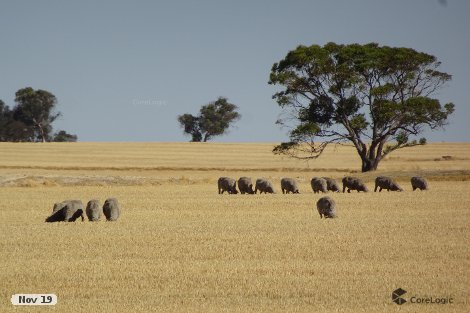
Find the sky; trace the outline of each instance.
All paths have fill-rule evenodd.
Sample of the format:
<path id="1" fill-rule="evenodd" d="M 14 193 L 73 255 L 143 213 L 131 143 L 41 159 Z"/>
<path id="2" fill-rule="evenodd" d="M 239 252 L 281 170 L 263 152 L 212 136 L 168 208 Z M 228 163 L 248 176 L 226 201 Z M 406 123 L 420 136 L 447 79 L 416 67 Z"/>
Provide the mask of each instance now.
<path id="1" fill-rule="evenodd" d="M 12 108 L 16 90 L 26 87 L 48 90 L 58 98 L 57 108 L 63 115 L 54 125 L 55 129 L 63 129 L 78 135 L 80 141 L 189 141 L 176 121 L 178 115 L 186 113 L 197 114 L 200 107 L 222 96 L 238 106 L 242 117 L 227 134 L 214 140 L 218 142 L 276 142 L 288 140 L 287 131 L 274 123 L 282 112 L 272 97 L 277 89 L 267 83 L 272 65 L 298 46 L 334 42 L 340 44 L 377 42 L 381 45 L 408 47 L 434 55 L 442 63 L 441 70 L 452 75 L 454 79 L 435 95 L 442 103 L 453 102 L 457 108 L 444 130 L 424 132 L 429 142 L 468 141 L 470 132 L 468 94 L 470 84 L 470 1 L 466 0 L 308 0 L 279 1 L 275 0 L 229 1 L 224 0 L 174 1 L 115 0 L 49 1 L 0 0 L 0 98 Z"/>

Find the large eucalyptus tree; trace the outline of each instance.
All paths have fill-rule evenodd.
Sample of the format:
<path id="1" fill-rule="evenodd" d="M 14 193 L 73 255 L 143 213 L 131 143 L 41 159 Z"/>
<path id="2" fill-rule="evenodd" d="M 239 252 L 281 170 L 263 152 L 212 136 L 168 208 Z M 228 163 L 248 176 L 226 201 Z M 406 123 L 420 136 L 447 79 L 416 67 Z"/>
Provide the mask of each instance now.
<path id="1" fill-rule="evenodd" d="M 407 48 L 398 48 L 383 46 L 373 43 L 362 45 L 357 44 L 343 45 L 329 43 L 325 45 L 300 46 L 288 53 L 284 59 L 273 65 L 270 76 L 269 84 L 281 86 L 281 90 L 272 96 L 284 110 L 286 117 L 277 122 L 290 126 L 290 140 L 275 147 L 273 152 L 303 159 L 318 158 L 328 144 L 349 142 L 354 146 L 361 159 L 363 172 L 376 170 L 380 161 L 391 152 L 401 148 L 425 144 L 427 139 L 410 140 L 410 137 L 420 135 L 426 127 L 433 129 L 441 128 L 455 108 L 451 102 L 443 105 L 434 97 L 437 91 L 451 79 L 451 75 L 438 70 L 441 63 L 434 56 Z"/>

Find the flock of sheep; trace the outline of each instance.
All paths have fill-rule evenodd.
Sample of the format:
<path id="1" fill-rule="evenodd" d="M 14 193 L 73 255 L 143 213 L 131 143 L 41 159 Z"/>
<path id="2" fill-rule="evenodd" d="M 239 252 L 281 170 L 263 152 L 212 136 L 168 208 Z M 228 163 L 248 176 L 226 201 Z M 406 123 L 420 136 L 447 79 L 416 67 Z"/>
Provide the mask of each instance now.
<path id="1" fill-rule="evenodd" d="M 91 200 L 88 202 L 85 211 L 83 208 L 83 204 L 81 200 L 67 200 L 54 204 L 52 214 L 44 221 L 49 222 L 73 222 L 80 217 L 83 222 L 84 220 L 84 211 L 89 221 L 99 221 L 101 217 L 101 209 L 99 200 Z M 102 208 L 103 213 L 107 221 L 115 221 L 119 218 L 121 210 L 120 204 L 116 198 L 107 198 Z"/>
<path id="2" fill-rule="evenodd" d="M 237 185 L 241 194 L 257 194 L 258 190 L 260 193 L 275 193 L 274 187 L 270 181 L 262 178 L 256 180 L 254 191 L 251 178 L 247 177 L 241 177 L 237 180 L 227 177 L 220 177 L 218 180 L 218 193 L 222 195 L 225 191 L 230 194 L 238 194 Z M 340 192 L 339 186 L 335 180 L 327 177 L 315 177 L 311 179 L 311 187 L 314 193 L 325 193 L 329 191 Z M 317 207 L 320 217 L 331 218 L 336 217 L 335 209 L 336 205 L 333 199 L 329 197 L 322 197 L 317 202 Z M 378 188 L 380 193 L 383 189 L 389 191 L 404 191 L 391 177 L 380 176 L 375 179 L 375 193 Z M 343 189 L 343 193 L 347 190 L 348 194 L 353 190 L 367 192 L 369 191 L 366 185 L 358 178 L 346 176 L 342 179 Z M 283 194 L 292 193 L 299 193 L 298 185 L 296 180 L 292 178 L 281 178 L 281 189 Z M 411 183 L 413 191 L 417 189 L 424 190 L 428 190 L 428 182 L 422 177 L 411 177 Z"/>
<path id="3" fill-rule="evenodd" d="M 73 222 L 80 218 L 84 221 L 84 212 L 89 221 L 99 221 L 101 217 L 101 209 L 99 200 L 90 200 L 84 210 L 82 200 L 66 200 L 59 203 L 54 203 L 52 214 L 46 218 L 46 222 Z M 218 180 L 218 193 L 222 195 L 225 191 L 230 194 L 237 194 L 239 189 L 241 194 L 257 194 L 258 190 L 261 193 L 275 193 L 275 190 L 271 182 L 265 179 L 257 179 L 254 190 L 251 178 L 247 177 L 242 177 L 237 180 L 227 177 L 220 177 Z M 311 179 L 311 187 L 314 193 L 325 193 L 329 191 L 340 192 L 339 186 L 334 179 L 326 177 L 315 177 Z M 107 198 L 102 208 L 102 211 L 107 221 L 115 221 L 119 218 L 121 210 L 120 204 L 116 198 Z M 322 197 L 317 202 L 317 209 L 321 218 L 331 218 L 336 217 L 335 209 L 336 205 L 333 199 L 329 197 Z M 391 177 L 380 176 L 375 179 L 375 193 L 379 188 L 379 192 L 385 189 L 388 191 L 404 191 Z M 348 176 L 342 179 L 343 189 L 343 193 L 347 190 L 348 194 L 352 190 L 367 192 L 369 191 L 366 185 L 358 178 Z M 281 187 L 282 193 L 299 193 L 298 182 L 292 178 L 281 178 Z M 423 177 L 412 177 L 411 180 L 413 191 L 417 189 L 424 190 L 428 190 L 428 183 Z"/>

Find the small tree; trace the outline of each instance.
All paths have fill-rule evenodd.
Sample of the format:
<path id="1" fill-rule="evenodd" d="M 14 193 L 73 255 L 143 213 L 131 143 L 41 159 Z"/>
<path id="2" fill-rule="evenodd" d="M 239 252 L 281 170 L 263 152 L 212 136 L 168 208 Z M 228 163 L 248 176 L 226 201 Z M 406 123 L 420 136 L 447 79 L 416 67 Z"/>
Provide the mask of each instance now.
<path id="1" fill-rule="evenodd" d="M 184 130 L 184 133 L 191 135 L 193 142 L 207 141 L 211 139 L 215 136 L 219 136 L 225 134 L 232 123 L 241 118 L 240 114 L 235 110 L 239 109 L 236 105 L 229 103 L 227 99 L 220 96 L 216 101 L 201 107 L 198 117 L 190 114 L 185 114 L 178 116 L 178 121 Z"/>
<path id="2" fill-rule="evenodd" d="M 47 91 L 43 90 L 34 90 L 30 87 L 17 90 L 15 101 L 17 104 L 13 110 L 15 119 L 34 129 L 34 135 L 35 139 L 45 142 L 50 139 L 50 134 L 52 130 L 51 124 L 60 116 L 60 113 L 53 113 L 57 101 L 55 96 Z"/>
<path id="3" fill-rule="evenodd" d="M 77 136 L 72 134 L 70 134 L 63 130 L 58 131 L 60 132 L 55 133 L 53 138 L 52 141 L 57 142 L 76 142 L 77 140 Z"/>
<path id="4" fill-rule="evenodd" d="M 313 45 L 309 47 L 301 46 L 289 52 L 283 60 L 273 65 L 270 76 L 269 84 L 284 86 L 273 97 L 294 122 L 290 134 L 290 142 L 282 143 L 274 148 L 273 153 L 288 155 L 297 158 L 310 159 L 319 157 L 328 144 L 349 142 L 353 144 L 362 160 L 362 172 L 375 170 L 382 159 L 390 153 L 401 148 L 425 144 L 425 139 L 409 141 L 409 136 L 421 134 L 425 127 L 436 129 L 442 127 L 454 109 L 454 104 L 448 103 L 443 106 L 431 96 L 451 79 L 451 75 L 438 70 L 441 63 L 433 56 L 407 48 L 393 48 L 372 43 L 364 45 L 355 44 L 343 45 L 329 43 L 324 46 Z M 315 144 L 314 138 L 322 138 L 322 142 Z M 279 120 L 281 124 L 288 125 L 288 120 Z"/>

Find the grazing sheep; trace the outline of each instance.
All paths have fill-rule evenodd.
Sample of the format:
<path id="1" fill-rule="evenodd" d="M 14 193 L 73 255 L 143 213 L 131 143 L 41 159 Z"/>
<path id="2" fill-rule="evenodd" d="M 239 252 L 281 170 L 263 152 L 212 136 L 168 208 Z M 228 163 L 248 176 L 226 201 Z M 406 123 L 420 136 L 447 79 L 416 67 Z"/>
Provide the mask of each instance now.
<path id="1" fill-rule="evenodd" d="M 45 222 L 59 222 L 63 221 L 70 222 L 75 222 L 80 216 L 83 222 L 84 220 L 84 214 L 83 203 L 79 200 L 66 200 L 59 203 L 55 203 L 54 205 L 52 214 L 46 218 Z"/>
<path id="2" fill-rule="evenodd" d="M 223 194 L 224 191 L 226 191 L 230 194 L 237 194 L 238 192 L 236 189 L 236 182 L 234 179 L 227 177 L 220 177 L 218 180 L 218 192 L 219 194 Z"/>
<path id="3" fill-rule="evenodd" d="M 259 189 L 260 193 L 260 194 L 264 192 L 265 193 L 275 193 L 273 186 L 270 182 L 264 179 L 258 179 L 256 180 L 255 189 L 255 195 Z"/>
<path id="4" fill-rule="evenodd" d="M 325 217 L 326 218 L 335 218 L 336 216 L 336 209 L 335 211 L 336 206 L 335 201 L 331 198 L 326 196 L 321 198 L 317 201 L 317 208 L 321 218 Z"/>
<path id="5" fill-rule="evenodd" d="M 323 178 L 315 177 L 311 179 L 311 186 L 314 193 L 318 193 L 321 192 L 326 193 L 328 190 L 327 185 L 327 181 Z"/>
<path id="6" fill-rule="evenodd" d="M 254 194 L 253 186 L 251 178 L 247 177 L 240 177 L 238 181 L 238 188 L 241 194 L 246 194 L 244 193 L 250 194 Z"/>
<path id="7" fill-rule="evenodd" d="M 428 184 L 425 178 L 421 177 L 412 177 L 411 180 L 411 184 L 414 192 L 417 189 L 424 190 L 428 190 Z"/>
<path id="8" fill-rule="evenodd" d="M 281 181 L 281 185 L 282 193 L 290 193 L 288 192 L 297 193 L 298 195 L 299 191 L 298 185 L 296 180 L 291 178 L 282 178 Z"/>
<path id="9" fill-rule="evenodd" d="M 403 189 L 390 177 L 380 176 L 375 179 L 375 187 L 374 191 L 375 193 L 379 187 L 379 192 L 383 191 L 382 190 L 382 189 L 386 189 L 388 191 L 403 191 Z"/>
<path id="10" fill-rule="evenodd" d="M 86 210 L 86 214 L 88 218 L 89 221 L 99 221 L 101 216 L 101 209 L 100 205 L 99 200 L 91 200 L 87 203 Z"/>
<path id="11" fill-rule="evenodd" d="M 103 206 L 103 212 L 108 222 L 109 221 L 115 221 L 119 218 L 121 209 L 120 204 L 119 204 L 117 199 L 115 198 L 107 198 Z"/>
<path id="12" fill-rule="evenodd" d="M 343 194 L 347 188 L 347 190 L 349 194 L 351 190 L 357 190 L 358 192 L 363 191 L 363 192 L 367 192 L 369 191 L 367 187 L 359 178 L 351 177 L 345 177 L 342 179 L 343 187 Z"/>
<path id="13" fill-rule="evenodd" d="M 330 191 L 336 192 L 340 192 L 340 188 L 335 179 L 327 177 L 321 177 L 326 180 L 327 184 L 327 190 Z"/>
<path id="14" fill-rule="evenodd" d="M 66 202 L 65 201 L 63 202 L 59 202 L 54 204 L 52 213 L 54 213 L 58 211 L 64 207 L 66 206 Z"/>

